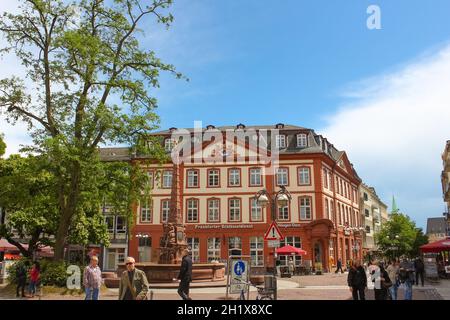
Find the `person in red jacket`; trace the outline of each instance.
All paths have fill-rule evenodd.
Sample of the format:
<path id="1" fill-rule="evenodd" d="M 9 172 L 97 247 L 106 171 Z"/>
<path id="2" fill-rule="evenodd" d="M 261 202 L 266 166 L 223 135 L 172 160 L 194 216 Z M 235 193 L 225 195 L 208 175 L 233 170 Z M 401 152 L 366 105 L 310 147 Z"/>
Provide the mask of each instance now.
<path id="1" fill-rule="evenodd" d="M 33 298 L 35 293 L 36 293 L 36 286 L 39 281 L 40 277 L 40 266 L 38 261 L 34 262 L 32 267 L 30 271 L 30 280 L 29 289 L 30 297 Z"/>

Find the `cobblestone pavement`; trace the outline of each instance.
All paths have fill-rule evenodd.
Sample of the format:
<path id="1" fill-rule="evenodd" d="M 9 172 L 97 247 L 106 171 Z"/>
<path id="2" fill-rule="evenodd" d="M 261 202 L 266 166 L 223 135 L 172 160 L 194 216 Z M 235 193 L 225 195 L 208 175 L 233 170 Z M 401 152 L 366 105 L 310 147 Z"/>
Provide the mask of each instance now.
<path id="1" fill-rule="evenodd" d="M 278 299 L 283 300 L 351 300 L 351 294 L 346 284 L 347 274 L 325 274 L 318 276 L 313 275 L 307 276 L 295 276 L 291 278 L 286 278 L 278 279 Z M 443 280 L 438 284 L 434 284 L 426 283 L 426 287 L 418 287 L 414 286 L 413 297 L 414 300 L 441 300 L 442 297 L 436 287 L 445 288 L 450 287 L 450 281 Z M 223 286 L 218 288 L 201 288 L 191 289 L 191 297 L 195 300 L 222 300 L 226 299 L 226 290 Z M 153 300 L 179 300 L 180 298 L 177 293 L 177 289 L 151 289 L 153 292 Z M 80 300 L 84 298 L 82 295 L 74 296 L 51 294 L 44 294 L 41 300 Z M 101 293 L 100 299 L 104 300 L 116 300 L 118 297 L 118 289 L 107 289 Z M 374 300 L 374 294 L 370 287 L 366 292 L 367 300 Z M 256 290 L 252 287 L 250 295 L 250 300 L 256 299 Z M 398 289 L 398 298 L 403 300 L 404 290 Z M 230 295 L 228 299 L 237 299 L 238 295 Z M 10 298 L 15 299 L 15 297 L 2 297 L 0 292 L 0 299 Z M 36 296 L 34 300 L 40 299 Z"/>

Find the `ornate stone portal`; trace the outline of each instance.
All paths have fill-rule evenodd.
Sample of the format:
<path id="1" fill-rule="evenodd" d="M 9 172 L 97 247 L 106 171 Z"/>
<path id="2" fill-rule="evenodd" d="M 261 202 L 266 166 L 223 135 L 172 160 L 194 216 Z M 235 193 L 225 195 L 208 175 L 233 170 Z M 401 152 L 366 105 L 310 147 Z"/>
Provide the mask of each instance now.
<path id="1" fill-rule="evenodd" d="M 160 251 L 159 264 L 180 264 L 182 260 L 182 251 L 188 247 L 186 239 L 185 227 L 182 223 L 181 208 L 181 201 L 178 195 L 181 195 L 180 170 L 180 166 L 175 163 L 173 167 L 170 209 L 168 220 L 168 222 L 163 225 L 163 237 L 160 246 Z"/>

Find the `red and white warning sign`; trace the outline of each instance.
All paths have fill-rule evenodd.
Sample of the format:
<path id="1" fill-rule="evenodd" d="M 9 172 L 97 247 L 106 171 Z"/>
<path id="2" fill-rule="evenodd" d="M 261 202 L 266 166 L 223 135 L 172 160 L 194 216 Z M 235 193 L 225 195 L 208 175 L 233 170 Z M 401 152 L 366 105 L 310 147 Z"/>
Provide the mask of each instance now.
<path id="1" fill-rule="evenodd" d="M 266 233 L 264 237 L 265 240 L 283 240 L 284 238 L 284 237 L 280 231 L 276 222 L 274 221 L 273 221 Z"/>

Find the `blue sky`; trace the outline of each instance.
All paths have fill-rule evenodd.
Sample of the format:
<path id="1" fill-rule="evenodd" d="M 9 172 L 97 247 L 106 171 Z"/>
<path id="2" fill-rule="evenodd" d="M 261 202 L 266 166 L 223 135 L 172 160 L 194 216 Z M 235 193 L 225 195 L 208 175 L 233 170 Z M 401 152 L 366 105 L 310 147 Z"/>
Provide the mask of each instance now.
<path id="1" fill-rule="evenodd" d="M 173 64 L 189 78 L 189 82 L 177 80 L 167 75 L 162 76 L 160 89 L 154 90 L 154 94 L 159 100 L 158 112 L 161 118 L 161 127 L 192 127 L 195 120 L 214 125 L 287 123 L 311 128 L 327 137 L 337 148 L 347 151 L 349 158 L 364 181 L 375 188 L 387 204 L 391 204 L 392 194 L 396 195 L 398 206 L 422 227 L 426 226 L 426 217 L 442 215 L 444 207 L 440 183 L 441 156 L 446 140 L 450 139 L 450 28 L 449 24 L 450 2 L 446 0 L 421 1 L 417 0 L 339 0 L 288 0 L 280 1 L 258 0 L 176 0 L 172 10 L 175 20 L 169 31 L 150 23 L 144 27 L 146 48 L 154 49 L 163 60 Z M 1 125 L 11 152 L 28 139 L 20 129 L 8 126 L 0 119 Z M 377 4 L 381 10 L 382 30 L 369 30 L 366 26 L 368 5 Z M 0 78 L 10 69 L 16 72 L 13 59 L 4 63 Z M 0 4 L 0 11 L 14 7 L 12 1 Z"/>

